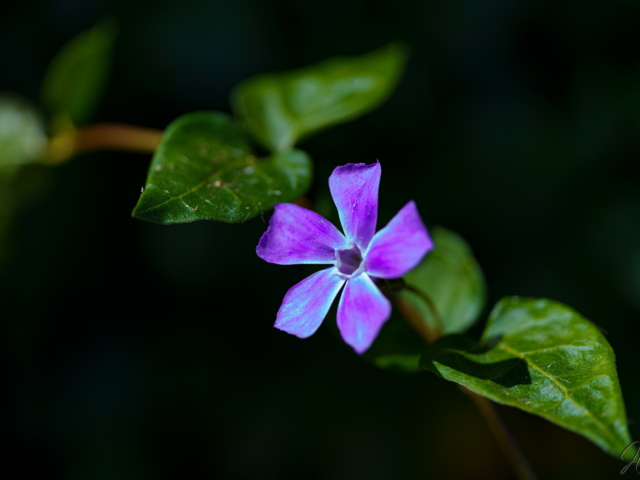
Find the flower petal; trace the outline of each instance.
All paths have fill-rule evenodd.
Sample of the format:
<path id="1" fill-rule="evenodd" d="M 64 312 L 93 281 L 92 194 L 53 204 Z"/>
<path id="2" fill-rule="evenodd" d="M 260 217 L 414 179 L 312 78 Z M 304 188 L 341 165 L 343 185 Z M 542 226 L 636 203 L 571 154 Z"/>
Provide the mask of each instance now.
<path id="1" fill-rule="evenodd" d="M 268 229 L 262 236 L 256 249 L 257 256 L 268 262 L 282 265 L 295 264 L 330 264 L 336 261 L 336 249 L 346 246 L 346 239 L 332 223 L 316 213 L 293 204 L 275 204 L 275 211 L 270 220 Z"/>
<path id="2" fill-rule="evenodd" d="M 377 161 L 372 165 L 358 164 L 348 164 L 335 169 L 329 179 L 329 183 L 331 194 L 338 210 L 342 226 L 345 234 L 350 243 L 357 245 L 362 251 L 366 250 L 375 232 L 377 219 L 378 191 L 381 173 L 380 163 Z"/>
<path id="3" fill-rule="evenodd" d="M 345 281 L 339 276 L 336 268 L 333 267 L 319 271 L 303 280 L 289 289 L 278 312 L 275 327 L 286 332 L 302 338 L 309 337 L 318 329 L 338 293 Z"/>
<path id="4" fill-rule="evenodd" d="M 399 278 L 417 266 L 428 251 L 432 249 L 434 245 L 422 220 L 414 202 L 410 201 L 398 212 L 388 224 L 375 235 L 366 254 L 366 271 L 372 276 L 384 278 Z"/>
<path id="5" fill-rule="evenodd" d="M 346 343 L 353 347 L 356 352 L 360 354 L 367 350 L 378 334 L 381 327 L 391 314 L 391 305 L 389 301 L 382 293 L 367 274 L 364 273 L 348 280 L 340 301 L 337 314 L 337 324 L 340 330 L 342 337 Z"/>

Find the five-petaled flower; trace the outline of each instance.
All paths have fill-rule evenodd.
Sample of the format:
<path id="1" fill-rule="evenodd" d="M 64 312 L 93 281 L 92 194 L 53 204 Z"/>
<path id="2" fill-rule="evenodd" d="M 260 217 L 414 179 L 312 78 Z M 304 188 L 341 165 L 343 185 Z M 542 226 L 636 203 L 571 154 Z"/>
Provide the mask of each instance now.
<path id="1" fill-rule="evenodd" d="M 337 323 L 344 341 L 360 354 L 367 350 L 391 313 L 391 304 L 375 284 L 375 279 L 392 279 L 401 277 L 418 265 L 426 253 L 433 248 L 433 243 L 413 201 L 408 202 L 385 227 L 376 233 L 378 193 L 381 172 L 380 163 L 370 164 L 349 164 L 336 168 L 329 179 L 330 191 L 339 213 L 344 235 L 325 218 L 309 210 L 293 204 L 276 204 L 267 230 L 261 238 L 256 250 L 259 257 L 268 262 L 282 265 L 299 264 L 328 264 L 333 266 L 313 274 L 289 289 L 278 312 L 275 327 L 301 338 L 309 337 L 318 329 L 340 289 L 346 284 L 338 305 Z"/>

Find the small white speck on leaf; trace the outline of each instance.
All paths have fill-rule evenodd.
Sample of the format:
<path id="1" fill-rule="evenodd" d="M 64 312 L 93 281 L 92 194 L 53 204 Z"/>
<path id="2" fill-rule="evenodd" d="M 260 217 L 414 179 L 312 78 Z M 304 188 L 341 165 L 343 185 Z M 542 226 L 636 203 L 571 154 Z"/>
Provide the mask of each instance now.
<path id="1" fill-rule="evenodd" d="M 167 190 L 164 190 L 165 193 L 171 193 Z"/>
<path id="2" fill-rule="evenodd" d="M 211 203 L 210 200 L 206 199 L 205 202 L 207 203 Z"/>
<path id="3" fill-rule="evenodd" d="M 248 166 L 244 169 L 244 173 L 248 175 L 254 173 L 254 169 L 253 166 Z"/>
<path id="4" fill-rule="evenodd" d="M 219 180 L 217 180 L 214 184 L 214 185 L 216 188 L 220 188 L 222 186 L 222 182 Z"/>
<path id="5" fill-rule="evenodd" d="M 198 207 L 197 205 L 194 210 L 195 211 L 197 211 Z"/>
<path id="6" fill-rule="evenodd" d="M 157 165 L 155 168 L 155 171 L 159 172 L 160 170 L 161 172 L 162 167 L 161 165 Z"/>
<path id="7" fill-rule="evenodd" d="M 275 190 L 274 194 L 279 196 L 280 194 L 281 196 L 281 191 L 277 190 Z"/>
<path id="8" fill-rule="evenodd" d="M 144 187 L 141 187 L 141 193 L 145 192 L 144 191 Z"/>
<path id="9" fill-rule="evenodd" d="M 251 207 L 246 207 L 246 210 L 249 210 L 250 208 Z"/>

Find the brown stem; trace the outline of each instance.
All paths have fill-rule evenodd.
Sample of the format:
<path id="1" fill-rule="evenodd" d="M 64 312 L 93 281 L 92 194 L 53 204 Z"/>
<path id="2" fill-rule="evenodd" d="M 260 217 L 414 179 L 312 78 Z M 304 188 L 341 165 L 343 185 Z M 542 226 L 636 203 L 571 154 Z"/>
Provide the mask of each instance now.
<path id="1" fill-rule="evenodd" d="M 427 323 L 423 319 L 420 313 L 413 308 L 404 298 L 389 291 L 387 295 L 398 309 L 409 325 L 428 343 L 432 343 L 439 338 L 439 333 L 429 327 Z"/>
<path id="2" fill-rule="evenodd" d="M 435 304 L 430 296 L 415 288 L 409 285 L 406 285 L 405 288 L 413 293 L 422 299 L 425 303 L 431 312 L 440 331 L 440 332 L 444 332 L 444 324 Z M 438 337 L 440 334 L 438 332 Z"/>
<path id="3" fill-rule="evenodd" d="M 503 452 L 507 457 L 516 474 L 517 478 L 521 480 L 536 480 L 536 476 L 526 458 L 515 439 L 508 428 L 502 417 L 497 410 L 495 404 L 488 399 L 473 392 L 465 387 L 461 387 L 461 390 L 469 396 L 480 411 L 500 446 Z"/>
<path id="4" fill-rule="evenodd" d="M 81 153 L 100 150 L 115 150 L 145 153 L 153 153 L 161 139 L 163 131 L 118 123 L 103 123 L 90 125 L 76 129 L 65 130 L 53 136 L 50 141 L 45 163 L 54 164 L 62 163 L 74 156 Z"/>
<path id="5" fill-rule="evenodd" d="M 98 150 L 109 149 L 129 151 L 144 153 L 153 153 L 161 139 L 163 132 L 159 130 L 122 124 L 112 123 L 104 123 L 86 126 L 76 130 L 76 153 Z"/>
<path id="6" fill-rule="evenodd" d="M 475 393 L 465 387 L 460 386 L 461 390 L 471 398 L 489 426 L 500 447 L 512 466 L 519 480 L 536 480 L 536 476 L 523 453 L 494 404 L 490 400 Z M 417 311 L 405 300 L 400 296 L 388 291 L 387 294 L 411 327 L 415 329 L 418 334 L 425 339 L 427 343 L 432 343 L 440 337 L 440 333 L 432 329 Z M 408 287 L 411 291 L 419 295 L 425 302 L 434 315 L 439 321 L 442 328 L 441 319 L 434 304 L 428 296 L 423 295 L 415 289 Z"/>

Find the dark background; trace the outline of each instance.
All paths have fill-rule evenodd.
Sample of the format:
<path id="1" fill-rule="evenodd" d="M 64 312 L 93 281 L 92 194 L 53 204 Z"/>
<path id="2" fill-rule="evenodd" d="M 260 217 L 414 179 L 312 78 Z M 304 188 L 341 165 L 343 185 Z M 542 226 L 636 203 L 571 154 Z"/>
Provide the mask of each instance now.
<path id="1" fill-rule="evenodd" d="M 111 79 L 96 121 L 117 121 L 163 129 L 175 117 L 198 108 L 227 111 L 230 87 L 250 75 L 304 66 L 334 55 L 364 53 L 399 38 L 413 51 L 405 78 L 391 99 L 374 113 L 317 135 L 302 145 L 316 161 L 316 187 L 310 196 L 318 203 L 332 168 L 345 163 L 382 161 L 379 226 L 409 200 L 415 199 L 426 222 L 454 228 L 472 244 L 490 285 L 487 311 L 503 295 L 542 296 L 565 302 L 605 329 L 614 349 L 633 436 L 639 436 L 640 396 L 638 343 L 640 336 L 640 5 L 636 0 L 582 1 L 445 0 L 423 1 L 302 0 L 168 1 L 4 0 L 0 5 L 0 89 L 17 92 L 36 101 L 41 77 L 52 56 L 69 38 L 110 14 L 120 27 Z M 380 371 L 358 357 L 324 327 L 304 342 L 271 327 L 285 291 L 308 274 L 303 267 L 270 265 L 257 258 L 254 248 L 267 225 L 258 218 L 237 226 L 207 222 L 167 227 L 140 222 L 129 216 L 145 181 L 149 157 L 122 153 L 87 154 L 55 169 L 32 167 L 24 172 L 25 194 L 9 236 L 0 273 L 1 375 L 0 433 L 7 441 L 0 457 L 1 479 L 325 479 L 512 478 L 511 470 L 474 405 L 451 384 L 426 373 L 413 378 Z M 500 408 L 541 479 L 616 478 L 622 464 L 581 437 L 513 408 Z M 472 331 L 479 335 L 484 319 Z"/>

